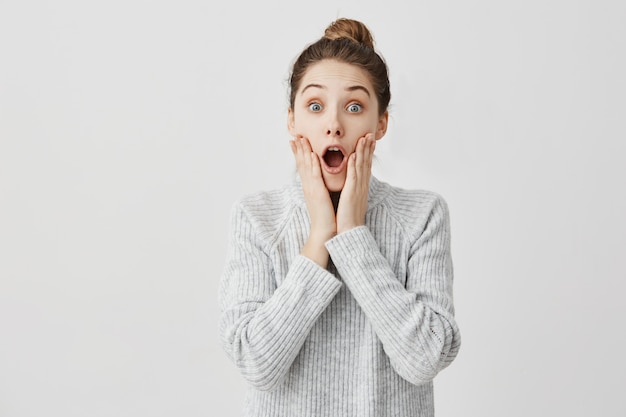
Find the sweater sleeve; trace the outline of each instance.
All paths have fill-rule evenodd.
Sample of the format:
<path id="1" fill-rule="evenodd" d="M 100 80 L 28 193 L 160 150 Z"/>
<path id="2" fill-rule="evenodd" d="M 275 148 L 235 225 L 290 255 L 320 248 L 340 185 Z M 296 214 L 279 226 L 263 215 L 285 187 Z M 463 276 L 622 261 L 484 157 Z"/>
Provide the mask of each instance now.
<path id="1" fill-rule="evenodd" d="M 439 197 L 434 203 L 423 231 L 411 244 L 405 285 L 396 277 L 386 258 L 382 254 L 370 230 L 364 225 L 338 235 L 326 244 L 332 259 L 346 284 L 368 318 L 381 342 L 392 366 L 399 375 L 413 384 L 420 384 L 432 380 L 437 373 L 449 365 L 457 355 L 460 345 L 460 335 L 454 316 L 452 297 L 452 285 L 453 275 L 450 248 L 449 216 L 446 202 Z"/>
<path id="2" fill-rule="evenodd" d="M 282 283 L 277 286 L 267 244 L 264 244 L 241 206 L 236 205 L 232 213 L 228 256 L 220 284 L 220 331 L 223 348 L 242 374 L 252 385 L 261 390 L 270 390 L 277 387 L 287 373 L 315 322 L 339 290 L 342 284 L 330 273 L 302 255 L 296 255 Z"/>

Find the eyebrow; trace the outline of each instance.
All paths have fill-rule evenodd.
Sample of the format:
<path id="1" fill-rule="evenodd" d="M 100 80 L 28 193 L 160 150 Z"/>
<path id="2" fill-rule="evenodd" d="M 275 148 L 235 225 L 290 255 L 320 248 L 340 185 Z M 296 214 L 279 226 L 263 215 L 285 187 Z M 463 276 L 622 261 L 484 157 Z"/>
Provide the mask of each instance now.
<path id="1" fill-rule="evenodd" d="M 344 90 L 349 91 L 354 91 L 361 90 L 365 92 L 368 96 L 369 97 L 371 96 L 369 90 L 365 87 L 361 85 L 355 85 L 353 86 L 348 87 Z M 309 84 L 303 88 L 301 92 L 302 95 L 309 87 L 313 88 L 326 89 L 326 87 L 322 85 L 318 84 Z"/>
<path id="2" fill-rule="evenodd" d="M 314 88 L 325 89 L 325 87 L 321 85 L 317 84 L 309 84 L 303 88 L 301 92 L 302 95 L 307 89 L 312 87 Z"/>
<path id="3" fill-rule="evenodd" d="M 370 93 L 368 89 L 363 86 L 359 85 L 356 85 L 346 88 L 347 91 L 353 91 L 360 90 L 364 91 L 370 98 Z"/>

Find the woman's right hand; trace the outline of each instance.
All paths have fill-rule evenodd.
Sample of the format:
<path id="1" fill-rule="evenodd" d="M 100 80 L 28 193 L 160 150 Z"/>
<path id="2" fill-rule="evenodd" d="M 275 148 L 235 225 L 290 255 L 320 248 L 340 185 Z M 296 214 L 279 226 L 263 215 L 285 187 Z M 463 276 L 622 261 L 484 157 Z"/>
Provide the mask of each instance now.
<path id="1" fill-rule="evenodd" d="M 324 268 L 328 263 L 328 253 L 325 247 L 325 242 L 335 236 L 337 232 L 335 214 L 330 195 L 322 177 L 321 165 L 317 154 L 312 149 L 308 139 L 298 135 L 290 143 L 295 159 L 302 185 L 305 200 L 311 223 L 311 228 L 308 239 L 301 254 L 308 257 Z"/>

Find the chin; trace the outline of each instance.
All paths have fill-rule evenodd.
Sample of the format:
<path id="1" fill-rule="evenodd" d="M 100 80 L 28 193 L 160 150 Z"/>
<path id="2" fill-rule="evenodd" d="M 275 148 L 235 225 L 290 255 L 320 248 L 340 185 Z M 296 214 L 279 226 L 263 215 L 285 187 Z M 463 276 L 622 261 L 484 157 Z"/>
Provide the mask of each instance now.
<path id="1" fill-rule="evenodd" d="M 341 192 L 343 188 L 344 187 L 327 187 L 328 191 L 331 192 Z"/>
<path id="2" fill-rule="evenodd" d="M 325 182 L 326 188 L 331 192 L 341 192 L 345 184 L 345 178 L 333 178 L 331 179 L 327 179 Z"/>

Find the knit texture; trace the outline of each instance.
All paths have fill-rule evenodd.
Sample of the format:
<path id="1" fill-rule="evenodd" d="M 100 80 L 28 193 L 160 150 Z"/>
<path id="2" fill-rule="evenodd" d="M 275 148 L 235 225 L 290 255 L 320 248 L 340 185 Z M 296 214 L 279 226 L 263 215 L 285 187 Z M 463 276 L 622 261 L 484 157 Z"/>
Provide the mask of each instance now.
<path id="1" fill-rule="evenodd" d="M 460 335 L 454 316 L 448 206 L 439 195 L 428 191 L 410 191 L 391 186 L 371 177 L 365 225 L 340 234 L 325 243 L 331 258 L 327 270 L 300 254 L 309 233 L 310 222 L 299 180 L 281 189 L 247 196 L 233 206 L 228 256 L 220 285 L 221 339 L 226 353 L 249 383 L 245 404 L 245 416 L 290 417 L 434 416 L 432 379 L 453 361 L 460 347 Z"/>

